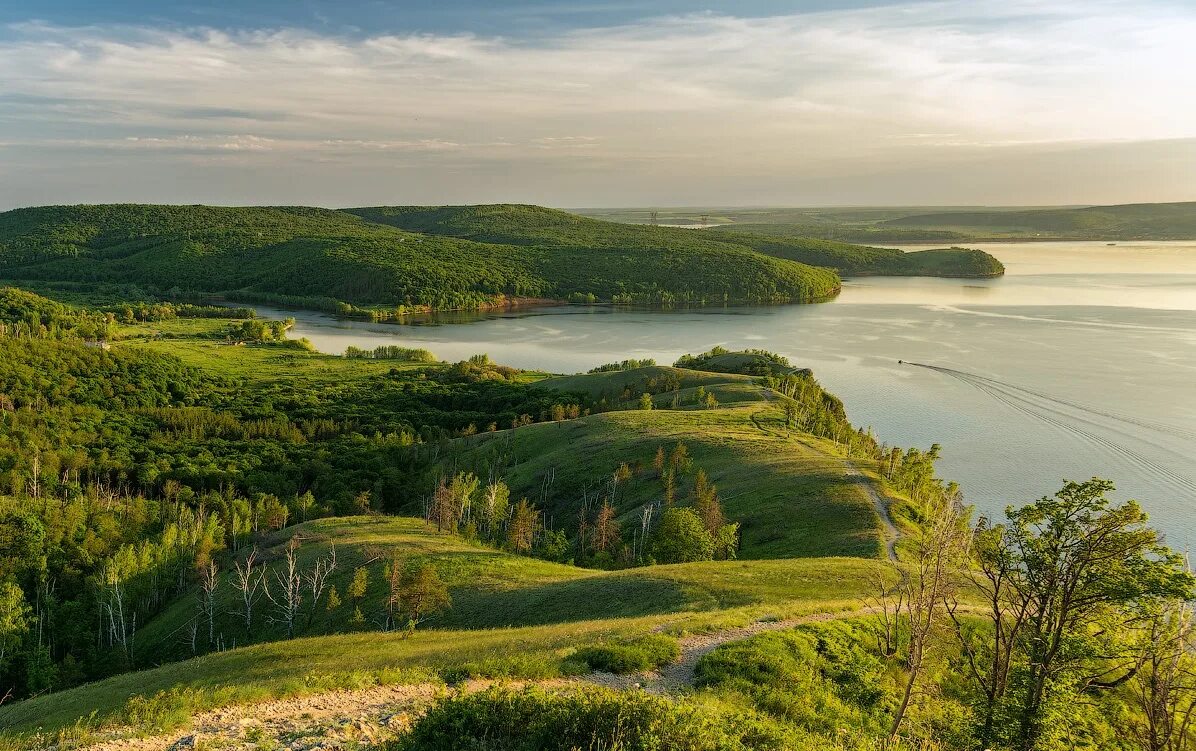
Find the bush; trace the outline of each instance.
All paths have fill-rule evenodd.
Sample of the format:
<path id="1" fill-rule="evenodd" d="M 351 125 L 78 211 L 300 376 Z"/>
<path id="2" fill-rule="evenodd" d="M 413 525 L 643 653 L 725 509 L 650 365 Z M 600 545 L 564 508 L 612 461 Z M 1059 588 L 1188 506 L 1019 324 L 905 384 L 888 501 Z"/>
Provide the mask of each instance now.
<path id="1" fill-rule="evenodd" d="M 575 655 L 593 670 L 621 674 L 635 673 L 657 668 L 663 665 L 677 660 L 681 653 L 676 639 L 662 634 L 650 634 L 634 640 L 591 646 L 580 649 Z"/>
<path id="2" fill-rule="evenodd" d="M 480 693 L 444 698 L 416 723 L 409 734 L 391 746 L 392 751 L 573 751 L 577 749 L 602 749 L 606 751 L 722 751 L 794 749 L 796 740 L 775 726 L 753 717 L 718 713 L 640 693 L 592 689 L 554 694 L 535 688 L 523 689 L 493 688 Z"/>
<path id="3" fill-rule="evenodd" d="M 694 562 L 713 559 L 714 541 L 696 513 L 688 508 L 672 508 L 664 512 L 653 536 L 651 547 L 653 556 L 657 562 L 661 564 Z"/>

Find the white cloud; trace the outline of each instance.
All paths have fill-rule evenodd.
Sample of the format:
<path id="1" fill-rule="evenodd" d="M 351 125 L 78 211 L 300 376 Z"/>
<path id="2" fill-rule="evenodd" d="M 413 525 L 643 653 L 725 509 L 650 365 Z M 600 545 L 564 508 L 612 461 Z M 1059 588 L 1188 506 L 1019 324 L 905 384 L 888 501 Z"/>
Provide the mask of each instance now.
<path id="1" fill-rule="evenodd" d="M 674 171 L 678 186 L 702 177 L 752 174 L 756 179 L 851 172 L 865 161 L 888 170 L 957 158 L 939 151 L 968 152 L 1058 144 L 1134 142 L 1196 137 L 1196 9 L 1156 2 L 935 2 L 756 19 L 703 15 L 664 18 L 632 26 L 575 31 L 554 39 L 519 42 L 471 35 L 390 35 L 350 39 L 294 30 L 227 32 L 119 27 L 64 28 L 35 24 L 12 27 L 0 43 L 0 141 L 22 145 L 44 163 L 70 159 L 86 170 L 80 151 L 104 164 L 104 153 L 155 153 L 160 174 L 168 174 L 172 152 L 190 169 L 208 152 L 232 152 L 265 166 L 286 158 L 328 156 L 334 165 L 370 160 L 426 171 L 502 165 L 557 181 L 598 171 Z M 709 200 L 733 203 L 734 199 L 712 184 Z M 331 181 L 348 177 L 329 167 Z"/>

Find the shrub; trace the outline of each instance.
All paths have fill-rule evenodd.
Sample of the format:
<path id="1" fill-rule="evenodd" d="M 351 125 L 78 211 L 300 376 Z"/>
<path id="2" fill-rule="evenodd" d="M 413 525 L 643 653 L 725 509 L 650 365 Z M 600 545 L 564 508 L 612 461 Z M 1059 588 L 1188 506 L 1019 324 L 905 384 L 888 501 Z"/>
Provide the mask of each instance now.
<path id="1" fill-rule="evenodd" d="M 681 563 L 712 560 L 714 549 L 714 541 L 698 516 L 693 510 L 686 508 L 671 508 L 663 513 L 652 540 L 652 555 L 658 563 Z"/>
<path id="2" fill-rule="evenodd" d="M 633 640 L 585 647 L 577 652 L 576 657 L 584 662 L 593 670 L 621 674 L 640 672 L 656 668 L 679 659 L 680 651 L 676 639 L 662 634 L 650 634 Z"/>
<path id="3" fill-rule="evenodd" d="M 392 751 L 568 751 L 579 749 L 601 749 L 608 751 L 724 751 L 788 749 L 796 747 L 796 740 L 771 724 L 751 716 L 724 714 L 636 692 L 616 692 L 599 688 L 554 694 L 535 688 L 523 689 L 493 688 L 480 693 L 444 698 L 416 723 L 409 734 L 392 745 Z"/>

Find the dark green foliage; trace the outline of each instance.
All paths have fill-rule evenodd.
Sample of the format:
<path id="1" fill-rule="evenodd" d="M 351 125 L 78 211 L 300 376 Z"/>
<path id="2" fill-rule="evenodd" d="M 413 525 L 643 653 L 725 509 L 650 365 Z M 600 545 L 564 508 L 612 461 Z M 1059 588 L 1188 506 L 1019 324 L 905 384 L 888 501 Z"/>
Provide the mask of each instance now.
<path id="1" fill-rule="evenodd" d="M 698 355 L 683 355 L 674 363 L 674 367 L 711 372 L 761 376 L 782 375 L 797 372 L 784 356 L 761 349 L 751 349 L 733 352 L 717 345 L 709 351 Z M 810 373 L 806 370 L 799 372 Z"/>
<path id="2" fill-rule="evenodd" d="M 969 240 L 969 236 L 963 233 L 943 230 L 911 229 L 872 225 L 857 226 L 831 223 L 767 223 L 743 222 L 716 226 L 710 229 L 718 232 L 741 233 L 762 236 L 815 239 L 851 243 L 873 244 L 878 242 L 903 244 L 926 243 L 949 243 Z"/>
<path id="3" fill-rule="evenodd" d="M 682 563 L 713 559 L 715 547 L 714 539 L 703 525 L 702 521 L 694 511 L 688 508 L 670 508 L 663 512 L 651 542 L 652 555 L 658 563 Z"/>
<path id="4" fill-rule="evenodd" d="M 125 349 L 107 350 L 74 342 L 5 339 L 0 336 L 0 405 L 44 407 L 48 406 L 81 405 L 96 407 L 151 407 L 184 401 L 204 381 L 199 372 L 172 357 Z"/>
<path id="5" fill-rule="evenodd" d="M 428 309 L 481 308 L 513 298 L 566 298 L 578 294 L 606 301 L 701 304 L 804 302 L 827 298 L 839 289 L 834 273 L 776 259 L 733 244 L 672 237 L 663 242 L 621 237 L 621 226 L 542 209 L 515 207 L 483 207 L 457 212 L 488 211 L 493 233 L 474 233 L 482 242 L 446 237 L 433 226 L 423 235 L 397 229 L 386 212 L 403 212 L 407 209 L 336 211 L 311 208 L 112 205 L 23 209 L 0 214 L 0 275 L 33 280 L 139 284 L 148 289 L 230 293 L 238 299 L 259 299 L 355 314 L 376 311 L 389 315 Z M 551 214 L 552 222 L 589 222 L 585 234 L 567 242 L 551 227 L 530 243 L 504 231 L 528 219 L 530 215 Z"/>
<path id="6" fill-rule="evenodd" d="M 12 287 L 0 287 L 0 338 L 7 337 L 31 339 L 55 339 L 68 338 L 107 339 L 111 334 L 113 317 L 106 313 L 73 309 L 54 301 L 24 290 Z"/>
<path id="7" fill-rule="evenodd" d="M 590 369 L 587 373 L 618 372 L 656 366 L 656 361 L 650 357 L 645 359 L 629 359 L 614 363 L 609 363 Z"/>
<path id="8" fill-rule="evenodd" d="M 554 409 L 577 414 L 578 405 L 572 396 L 526 386 L 513 378 L 518 373 L 478 357 L 457 368 L 435 366 L 313 381 L 219 376 L 186 365 L 176 357 L 126 345 L 104 350 L 78 339 L 0 338 L 0 593 L 9 593 L 14 580 L 22 595 L 0 612 L 0 671 L 0 682 L 14 688 L 14 696 L 63 687 L 143 664 L 131 623 L 144 624 L 167 602 L 192 590 L 197 563 L 224 547 L 236 548 L 299 518 L 391 508 L 411 496 L 415 467 L 437 452 L 441 439 L 477 431 L 479 426 L 546 419 Z M 97 629 L 104 601 L 101 572 L 121 572 L 121 592 L 137 605 L 125 604 L 126 627 Z M 273 337 L 278 324 L 250 319 L 250 338 Z M 285 352 L 283 344 L 228 347 L 231 358 L 254 347 Z M 197 639 L 196 651 L 215 649 L 205 635 Z M 38 606 L 30 617 L 20 616 L 29 602 Z"/>
<path id="9" fill-rule="evenodd" d="M 347 347 L 344 356 L 351 359 L 381 359 L 394 360 L 406 362 L 433 363 L 437 361 L 436 356 L 426 349 L 404 347 L 392 345 L 383 345 L 370 350 L 366 350 L 351 346 Z"/>
<path id="10" fill-rule="evenodd" d="M 596 689 L 553 694 L 539 689 L 514 690 L 496 687 L 480 693 L 450 697 L 441 701 L 416 723 L 410 734 L 392 746 L 395 751 L 570 751 L 585 749 L 609 751 L 764 751 L 794 747 L 794 739 L 766 723 L 748 717 L 715 713 L 697 707 L 639 693 L 625 693 Z"/>
<path id="11" fill-rule="evenodd" d="M 575 656 L 593 670 L 619 674 L 635 673 L 655 669 L 677 660 L 680 655 L 679 647 L 676 639 L 662 634 L 650 634 L 631 640 L 608 643 L 586 647 L 579 650 Z"/>

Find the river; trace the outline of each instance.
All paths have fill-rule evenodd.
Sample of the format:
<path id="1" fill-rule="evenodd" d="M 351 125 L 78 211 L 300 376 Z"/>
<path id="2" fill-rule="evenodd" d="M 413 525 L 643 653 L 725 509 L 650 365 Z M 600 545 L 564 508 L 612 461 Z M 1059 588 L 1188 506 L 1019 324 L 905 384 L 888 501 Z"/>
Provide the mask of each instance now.
<path id="1" fill-rule="evenodd" d="M 674 311 L 566 307 L 439 317 L 404 325 L 341 321 L 329 315 L 261 310 L 264 315 L 292 315 L 298 320 L 292 335 L 309 338 L 321 352 L 340 353 L 346 348 L 396 344 L 430 349 L 444 360 L 457 360 L 482 351 L 508 365 L 567 373 L 630 357 L 653 357 L 662 363 L 718 345 L 733 349 L 756 347 L 783 353 L 797 366 L 811 367 L 824 386 L 843 398 L 852 420 L 893 445 L 943 445 L 940 475 L 961 483 L 968 502 L 987 515 L 1057 490 L 1064 478 L 1108 477 L 1117 483 L 1116 499 L 1139 499 L 1173 546 L 1186 550 L 1196 539 L 1196 243 L 1009 243 L 981 245 L 1007 265 L 1005 278 L 986 280 L 870 277 L 848 280 L 836 301 L 817 305 Z M 898 363 L 932 364 L 939 370 Z"/>

